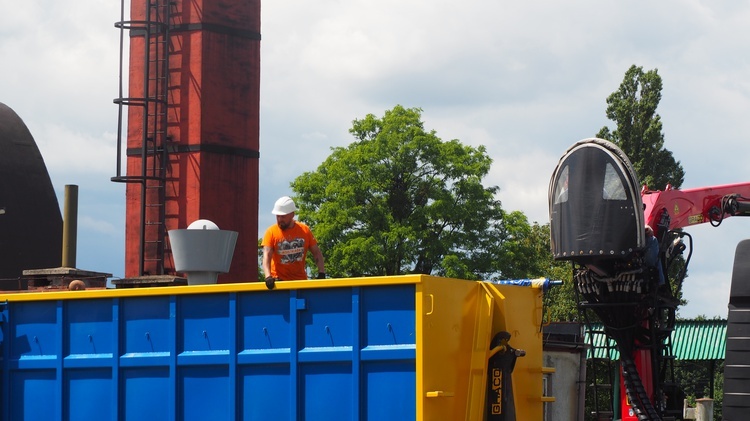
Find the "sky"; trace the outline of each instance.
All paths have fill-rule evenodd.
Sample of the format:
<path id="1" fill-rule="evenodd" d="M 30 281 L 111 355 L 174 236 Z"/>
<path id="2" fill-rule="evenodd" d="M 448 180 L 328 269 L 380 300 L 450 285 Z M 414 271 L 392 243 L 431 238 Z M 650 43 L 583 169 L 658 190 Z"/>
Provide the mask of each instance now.
<path id="1" fill-rule="evenodd" d="M 664 83 L 658 113 L 662 119 L 665 144 L 686 171 L 683 189 L 750 181 L 747 165 L 750 99 L 750 2 L 572 0 L 568 1 L 412 0 L 268 0 L 262 3 L 259 232 L 274 222 L 270 211 L 277 197 L 293 194 L 288 184 L 303 172 L 316 170 L 334 148 L 351 144 L 351 122 L 371 114 L 379 116 L 396 105 L 421 108 L 425 127 L 445 140 L 457 139 L 466 145 L 485 146 L 494 165 L 483 183 L 501 188 L 498 194 L 505 210 L 525 212 L 530 222 L 548 223 L 547 189 L 552 171 L 565 150 L 578 140 L 594 136 L 603 126 L 616 127 L 605 117 L 606 97 L 618 88 L 627 69 L 634 64 L 646 70 L 657 69 Z M 119 60 L 120 3 L 113 0 L 23 1 L 0 0 L 0 101 L 13 109 L 26 123 L 43 155 L 61 206 L 65 184 L 79 185 L 77 268 L 124 276 L 125 186 L 110 181 L 116 170 L 117 107 Z M 750 237 L 750 219 L 731 218 L 715 229 L 707 224 L 688 228 L 696 244 L 683 292 L 689 303 L 678 311 L 683 318 L 699 315 L 726 317 L 735 247 L 740 240 Z"/>

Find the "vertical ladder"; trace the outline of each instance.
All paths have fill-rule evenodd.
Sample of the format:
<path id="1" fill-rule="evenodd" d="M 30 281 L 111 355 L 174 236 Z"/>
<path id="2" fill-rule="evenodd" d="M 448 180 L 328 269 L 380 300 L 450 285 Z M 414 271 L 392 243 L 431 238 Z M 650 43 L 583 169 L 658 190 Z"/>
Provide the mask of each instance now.
<path id="1" fill-rule="evenodd" d="M 125 0 L 121 2 L 121 20 L 114 25 L 120 29 L 120 82 L 119 97 L 113 101 L 118 104 L 117 173 L 112 182 L 136 183 L 141 186 L 140 219 L 139 275 L 163 275 L 166 244 L 165 203 L 167 174 L 169 170 L 168 159 L 167 111 L 168 107 L 169 70 L 170 10 L 173 4 L 170 0 L 147 0 L 145 16 L 143 20 L 124 20 Z M 142 91 L 129 97 L 123 95 L 124 40 L 126 29 L 134 40 L 141 36 L 143 45 L 143 62 Z M 137 150 L 127 149 L 127 156 L 140 156 L 140 174 L 122 174 L 121 162 L 124 107 L 139 107 L 138 112 L 129 115 L 141 115 L 141 147 Z M 139 86 L 138 81 L 131 81 L 131 86 Z"/>
<path id="2" fill-rule="evenodd" d="M 665 417 L 679 418 L 682 414 L 682 402 L 680 389 L 675 380 L 674 366 L 676 358 L 673 351 L 672 340 L 672 334 L 675 328 L 676 318 L 676 303 L 667 302 L 657 297 L 651 322 L 651 334 L 655 339 L 652 351 L 652 367 L 659 372 L 654 373 L 654 378 L 658 380 L 655 390 L 656 397 L 662 395 L 666 396 L 666 405 L 662 412 Z"/>
<path id="3" fill-rule="evenodd" d="M 608 337 L 603 325 L 595 314 L 586 308 L 587 301 L 579 304 L 579 314 L 584 326 L 584 336 L 589 347 L 590 356 L 588 360 L 587 377 L 587 391 L 586 402 L 593 402 L 593 408 L 589 414 L 594 420 L 611 419 L 615 418 L 614 410 L 615 390 L 620 387 L 614 384 L 618 379 L 615 374 L 620 365 L 615 363 L 619 360 L 615 342 Z"/>

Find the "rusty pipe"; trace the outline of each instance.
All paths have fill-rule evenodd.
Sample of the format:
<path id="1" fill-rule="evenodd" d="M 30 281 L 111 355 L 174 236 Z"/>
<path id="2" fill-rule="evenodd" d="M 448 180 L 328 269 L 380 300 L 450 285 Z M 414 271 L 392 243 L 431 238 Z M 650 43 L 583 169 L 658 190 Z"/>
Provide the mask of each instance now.
<path id="1" fill-rule="evenodd" d="M 78 195 L 78 185 L 65 185 L 65 191 L 63 217 L 63 233 L 62 256 L 62 267 L 67 267 L 76 268 L 77 231 Z"/>

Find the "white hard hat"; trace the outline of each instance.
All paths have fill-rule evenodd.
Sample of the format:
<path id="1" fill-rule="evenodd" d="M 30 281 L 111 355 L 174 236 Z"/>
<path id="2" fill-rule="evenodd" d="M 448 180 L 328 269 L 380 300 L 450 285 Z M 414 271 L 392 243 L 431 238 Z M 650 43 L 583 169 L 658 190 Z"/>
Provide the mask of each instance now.
<path id="1" fill-rule="evenodd" d="M 297 209 L 294 202 L 291 198 L 287 196 L 283 196 L 276 201 L 272 210 L 272 214 L 277 215 L 286 215 L 295 212 Z"/>

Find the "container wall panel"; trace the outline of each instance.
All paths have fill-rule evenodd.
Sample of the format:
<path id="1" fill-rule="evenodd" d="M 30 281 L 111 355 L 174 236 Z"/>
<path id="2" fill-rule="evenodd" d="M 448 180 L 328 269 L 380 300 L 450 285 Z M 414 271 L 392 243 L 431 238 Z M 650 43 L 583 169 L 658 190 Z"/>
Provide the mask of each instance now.
<path id="1" fill-rule="evenodd" d="M 174 333 L 170 320 L 170 296 L 158 296 L 156 297 L 136 297 L 123 300 L 121 304 L 122 318 L 122 350 L 124 355 L 140 355 L 149 356 L 161 355 L 171 351 L 171 345 L 174 340 Z"/>
<path id="2" fill-rule="evenodd" d="M 240 368 L 241 390 L 239 394 L 240 400 L 242 419 L 250 421 L 273 420 L 289 420 L 292 410 L 290 392 L 290 372 L 288 364 L 265 364 L 261 365 L 248 365 Z"/>
<path id="3" fill-rule="evenodd" d="M 302 364 L 300 372 L 303 394 L 300 411 L 303 420 L 316 420 L 320 419 L 341 420 L 354 419 L 353 414 L 353 395 L 359 391 L 352 387 L 352 376 L 351 365 L 347 363 L 319 363 L 317 364 Z"/>
<path id="4" fill-rule="evenodd" d="M 56 358 L 60 352 L 58 336 L 59 328 L 57 321 L 57 303 L 53 301 L 27 303 L 14 307 L 11 333 L 8 339 L 10 343 L 10 360 L 49 358 Z"/>
<path id="5" fill-rule="evenodd" d="M 291 335 L 290 330 L 290 294 L 282 292 L 273 292 L 265 294 L 244 294 L 239 297 L 238 309 L 240 314 L 239 344 L 243 350 L 279 350 L 288 354 L 290 346 Z"/>
<path id="6" fill-rule="evenodd" d="M 170 419 L 171 383 L 168 367 L 149 367 L 145 368 L 131 368 L 123 369 L 121 376 L 122 387 L 120 393 L 121 409 L 123 421 L 164 420 Z"/>
<path id="7" fill-rule="evenodd" d="M 417 412 L 413 392 L 416 386 L 416 381 L 414 361 L 402 360 L 400 361 L 376 362 L 368 362 L 363 364 L 362 383 L 362 395 L 365 399 L 361 406 L 360 420 L 393 420 L 410 413 L 412 420 Z"/>
<path id="8" fill-rule="evenodd" d="M 415 301 L 411 294 L 399 293 L 398 287 L 378 287 L 363 290 L 361 301 L 362 311 L 364 322 L 362 326 L 363 338 L 365 346 L 415 345 Z"/>
<path id="9" fill-rule="evenodd" d="M 66 358 L 90 358 L 96 356 L 106 356 L 110 359 L 115 351 L 113 347 L 115 343 L 114 338 L 117 332 L 113 325 L 113 300 L 77 300 L 66 302 L 64 331 L 65 329 Z"/>
<path id="10" fill-rule="evenodd" d="M 339 347 L 349 347 L 353 346 L 352 337 L 353 332 L 352 293 L 350 289 L 339 288 L 335 289 L 300 291 L 299 298 L 300 306 L 304 306 L 304 311 L 299 311 L 300 323 L 300 342 L 302 349 L 309 349 Z"/>
<path id="11" fill-rule="evenodd" d="M 229 401 L 231 397 L 229 371 L 227 366 L 198 366 L 179 369 L 179 380 L 180 412 L 178 418 L 186 421 L 229 420 L 233 411 Z"/>
<path id="12" fill-rule="evenodd" d="M 79 421 L 88 420 L 92 421 L 117 420 L 116 409 L 117 402 L 112 398 L 115 386 L 112 380 L 111 369 L 99 368 L 97 369 L 77 369 L 67 370 L 64 377 L 63 401 L 66 408 L 66 420 Z"/>
<path id="13" fill-rule="evenodd" d="M 57 419 L 59 412 L 53 401 L 46 400 L 45 397 L 57 395 L 58 383 L 55 370 L 29 370 L 15 371 L 10 372 L 10 381 L 7 388 L 12 394 L 12 400 L 9 404 L 10 412 L 2 411 L 9 415 L 8 420 L 52 420 Z M 34 401 L 38 404 L 30 404 Z"/>
<path id="14" fill-rule="evenodd" d="M 180 344 L 178 351 L 184 353 L 228 350 L 230 336 L 227 331 L 229 325 L 229 294 L 212 294 L 210 295 L 188 295 L 180 297 L 178 310 L 181 316 L 178 322 L 178 336 Z"/>

